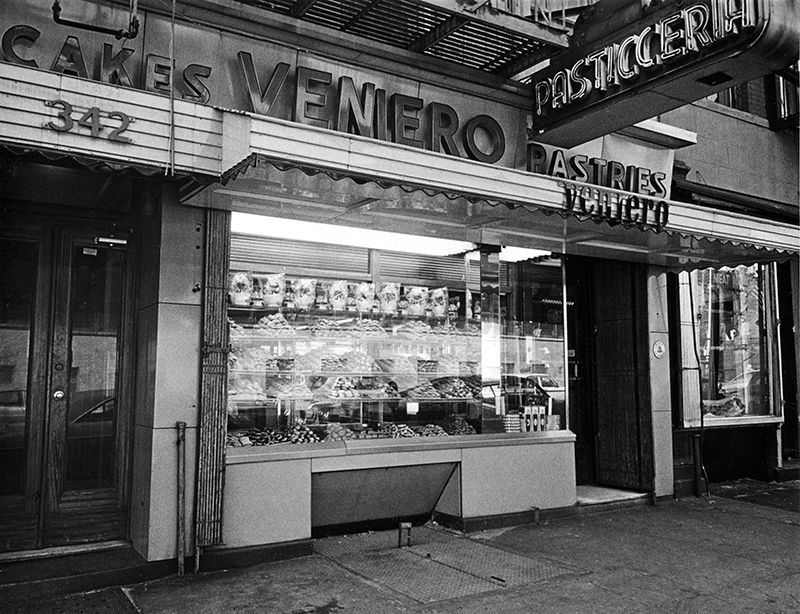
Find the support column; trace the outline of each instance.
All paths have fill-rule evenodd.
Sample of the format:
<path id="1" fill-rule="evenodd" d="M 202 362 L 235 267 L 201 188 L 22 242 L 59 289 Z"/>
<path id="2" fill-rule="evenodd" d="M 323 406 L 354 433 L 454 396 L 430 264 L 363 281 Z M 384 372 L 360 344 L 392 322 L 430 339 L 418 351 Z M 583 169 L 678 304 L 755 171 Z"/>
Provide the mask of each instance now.
<path id="1" fill-rule="evenodd" d="M 491 245 L 480 245 L 480 254 L 481 325 L 481 371 L 482 385 L 486 385 L 492 381 L 499 382 L 501 374 L 501 337 L 499 281 L 500 275 L 499 255 L 500 247 Z"/>
<path id="2" fill-rule="evenodd" d="M 649 359 L 650 401 L 652 414 L 654 469 L 654 489 L 656 498 L 674 494 L 674 478 L 672 432 L 672 408 L 669 335 L 667 311 L 667 273 L 656 267 L 649 267 L 647 275 L 648 353 Z"/>

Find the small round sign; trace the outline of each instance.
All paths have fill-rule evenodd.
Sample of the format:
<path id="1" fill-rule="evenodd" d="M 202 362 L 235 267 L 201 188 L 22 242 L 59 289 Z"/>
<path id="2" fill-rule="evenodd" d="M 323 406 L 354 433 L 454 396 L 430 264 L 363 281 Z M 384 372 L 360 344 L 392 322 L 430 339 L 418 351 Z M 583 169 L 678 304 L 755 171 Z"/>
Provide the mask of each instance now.
<path id="1" fill-rule="evenodd" d="M 666 350 L 664 343 L 660 341 L 656 341 L 653 345 L 652 351 L 654 355 L 657 359 L 661 359 L 665 354 Z"/>

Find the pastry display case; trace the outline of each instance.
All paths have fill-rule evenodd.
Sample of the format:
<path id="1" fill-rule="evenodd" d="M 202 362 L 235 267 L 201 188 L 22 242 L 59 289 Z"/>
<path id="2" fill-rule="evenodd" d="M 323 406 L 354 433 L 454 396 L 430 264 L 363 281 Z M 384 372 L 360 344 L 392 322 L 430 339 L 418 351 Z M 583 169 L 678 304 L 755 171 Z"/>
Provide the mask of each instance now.
<path id="1" fill-rule="evenodd" d="M 407 314 L 404 308 L 387 308 L 382 299 L 365 297 L 372 290 L 355 285 L 359 303 L 354 311 L 333 308 L 340 297 L 299 306 L 296 293 L 278 304 L 229 305 L 229 386 L 228 393 L 229 443 L 245 445 L 249 443 L 310 442 L 328 439 L 458 434 L 474 433 L 481 423 L 480 329 L 473 320 L 452 321 L 446 316 L 426 315 L 426 307 L 415 303 Z M 421 303 L 419 288 L 414 288 L 414 295 Z M 336 280 L 326 285 L 336 291 Z"/>
<path id="2" fill-rule="evenodd" d="M 375 281 L 293 275 L 288 273 L 231 270 L 229 279 L 228 440 L 230 446 L 308 443 L 353 439 L 444 436 L 557 429 L 563 427 L 563 390 L 549 373 L 560 368 L 559 352 L 563 353 L 563 332 L 558 323 L 516 321 L 506 316 L 515 309 L 511 291 L 503 296 L 500 339 L 502 367 L 500 377 L 488 375 L 481 353 L 486 350 L 481 325 L 481 294 L 467 285 L 438 286 L 381 279 Z"/>

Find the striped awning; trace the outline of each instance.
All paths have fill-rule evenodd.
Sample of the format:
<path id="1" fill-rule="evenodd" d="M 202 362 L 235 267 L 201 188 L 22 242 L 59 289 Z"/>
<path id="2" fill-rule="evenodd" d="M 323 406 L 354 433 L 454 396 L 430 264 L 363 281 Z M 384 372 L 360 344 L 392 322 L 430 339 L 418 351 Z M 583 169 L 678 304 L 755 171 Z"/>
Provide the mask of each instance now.
<path id="1" fill-rule="evenodd" d="M 186 202 L 193 205 L 345 225 L 412 232 L 472 242 L 538 248 L 560 253 L 640 261 L 676 269 L 740 264 L 778 260 L 800 252 L 800 229 L 796 223 L 712 208 L 699 203 L 668 201 L 669 219 L 663 227 L 627 224 L 595 215 L 583 215 L 567 210 L 564 181 L 516 169 L 504 168 L 452 156 L 258 116 L 250 116 L 241 124 L 242 138 L 227 141 L 241 144 L 237 152 L 227 152 L 222 179 Z M 607 189 L 617 197 L 628 198 L 635 194 Z"/>

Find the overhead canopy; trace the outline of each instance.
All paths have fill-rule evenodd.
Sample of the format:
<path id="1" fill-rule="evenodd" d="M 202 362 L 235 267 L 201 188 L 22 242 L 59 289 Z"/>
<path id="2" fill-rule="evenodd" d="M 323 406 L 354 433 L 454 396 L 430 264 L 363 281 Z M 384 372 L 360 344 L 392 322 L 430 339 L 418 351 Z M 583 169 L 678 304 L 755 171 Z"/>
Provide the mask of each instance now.
<path id="1" fill-rule="evenodd" d="M 676 269 L 739 264 L 780 259 L 800 250 L 797 226 L 731 212 L 714 210 L 695 204 L 669 201 L 669 221 L 663 228 L 655 229 L 566 211 L 563 182 L 551 177 L 479 163 L 450 156 L 261 117 L 239 115 L 240 153 L 249 152 L 228 168 L 219 184 L 209 186 L 186 202 L 191 205 L 343 225 L 364 227 L 491 244 L 529 247 L 561 253 L 641 261 Z M 609 190 L 622 197 L 634 195 L 616 190 Z"/>

